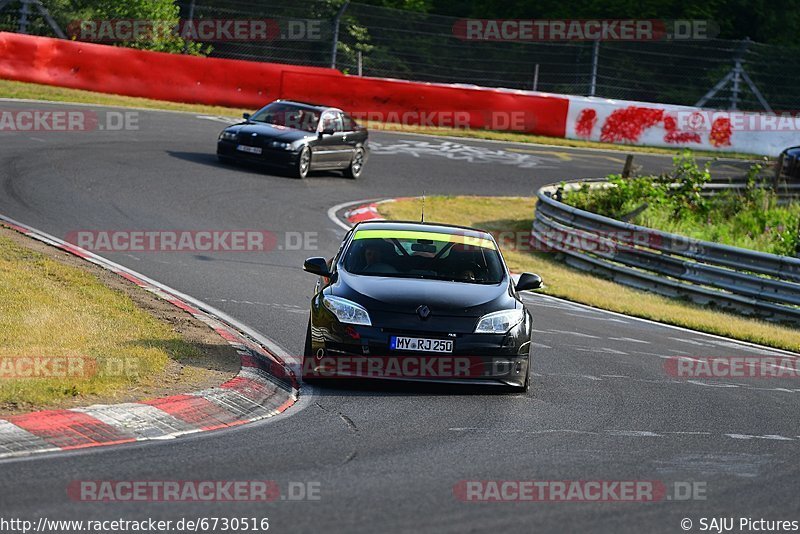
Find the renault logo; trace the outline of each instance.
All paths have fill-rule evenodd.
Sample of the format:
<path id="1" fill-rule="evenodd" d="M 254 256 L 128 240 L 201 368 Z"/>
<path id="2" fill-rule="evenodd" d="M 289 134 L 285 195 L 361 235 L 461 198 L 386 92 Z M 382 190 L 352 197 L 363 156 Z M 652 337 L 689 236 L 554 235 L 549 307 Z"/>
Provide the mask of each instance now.
<path id="1" fill-rule="evenodd" d="M 416 311 L 419 316 L 422 320 L 426 320 L 430 315 L 431 311 L 426 305 L 422 305 L 418 307 Z"/>
<path id="2" fill-rule="evenodd" d="M 258 134 L 256 133 L 252 133 L 252 137 L 257 137 Z"/>

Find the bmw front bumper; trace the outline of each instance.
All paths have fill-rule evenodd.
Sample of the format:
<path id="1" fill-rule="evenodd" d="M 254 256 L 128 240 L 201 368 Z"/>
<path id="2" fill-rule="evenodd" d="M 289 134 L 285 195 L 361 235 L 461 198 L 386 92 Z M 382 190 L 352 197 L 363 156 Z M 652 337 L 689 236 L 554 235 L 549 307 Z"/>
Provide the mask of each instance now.
<path id="1" fill-rule="evenodd" d="M 217 151 L 217 155 L 235 160 L 255 163 L 270 166 L 284 168 L 291 168 L 297 165 L 300 151 L 293 151 L 263 147 L 261 154 L 254 154 L 237 150 L 238 143 L 234 141 L 222 140 L 218 140 Z"/>

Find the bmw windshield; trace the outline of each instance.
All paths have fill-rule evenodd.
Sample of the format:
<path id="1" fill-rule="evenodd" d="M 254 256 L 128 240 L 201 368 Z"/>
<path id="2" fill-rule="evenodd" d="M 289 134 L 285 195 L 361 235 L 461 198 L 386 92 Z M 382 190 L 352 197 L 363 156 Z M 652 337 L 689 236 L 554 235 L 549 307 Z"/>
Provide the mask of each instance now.
<path id="1" fill-rule="evenodd" d="M 504 268 L 494 241 L 489 238 L 419 231 L 399 231 L 361 230 L 356 232 L 345 254 L 343 262 L 344 269 L 351 274 L 371 276 L 430 279 L 483 284 L 498 284 L 504 279 Z"/>
<path id="2" fill-rule="evenodd" d="M 252 122 L 258 122 L 310 132 L 316 132 L 320 118 L 320 114 L 316 111 L 287 103 L 275 102 L 263 108 L 254 114 L 249 120 Z"/>

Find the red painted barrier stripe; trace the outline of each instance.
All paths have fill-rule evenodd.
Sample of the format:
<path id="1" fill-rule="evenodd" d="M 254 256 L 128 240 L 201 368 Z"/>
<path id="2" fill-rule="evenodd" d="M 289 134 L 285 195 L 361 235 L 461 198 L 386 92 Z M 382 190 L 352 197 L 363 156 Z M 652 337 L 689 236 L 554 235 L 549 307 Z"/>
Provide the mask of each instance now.
<path id="1" fill-rule="evenodd" d="M 231 333 L 224 327 L 216 328 L 215 327 L 215 331 L 224 339 L 229 342 L 239 343 L 240 341 L 236 336 Z"/>
<path id="2" fill-rule="evenodd" d="M 61 248 L 77 256 L 85 259 L 90 257 L 84 250 L 69 244 L 64 244 Z"/>
<path id="3" fill-rule="evenodd" d="M 118 272 L 117 274 L 128 280 L 141 287 L 147 287 L 147 284 L 143 281 L 136 277 L 125 272 Z"/>
<path id="4" fill-rule="evenodd" d="M 43 439 L 49 443 L 62 449 L 71 449 L 136 441 L 132 436 L 123 433 L 111 426 L 85 413 L 66 410 L 54 410 L 8 417 L 9 422 Z"/>
<path id="5" fill-rule="evenodd" d="M 173 298 L 169 298 L 168 301 L 175 306 L 193 315 L 199 315 L 200 311 L 194 307 L 178 299 Z"/>
<path id="6" fill-rule="evenodd" d="M 191 395 L 179 395 L 145 401 L 144 403 L 158 408 L 172 416 L 204 430 L 209 430 L 239 424 L 240 420 L 235 416 L 205 398 Z"/>
<path id="7" fill-rule="evenodd" d="M 3 224 L 16 231 L 27 235 L 27 234 L 31 233 L 26 229 L 21 227 L 13 224 L 9 222 L 3 222 Z"/>
<path id="8" fill-rule="evenodd" d="M 255 357 L 249 355 L 241 354 L 240 355 L 241 366 L 243 367 L 260 368 L 261 366 L 259 360 Z"/>
<path id="9" fill-rule="evenodd" d="M 360 222 L 373 220 L 382 218 L 377 212 L 370 210 L 355 214 L 348 217 L 348 221 L 354 224 Z"/>

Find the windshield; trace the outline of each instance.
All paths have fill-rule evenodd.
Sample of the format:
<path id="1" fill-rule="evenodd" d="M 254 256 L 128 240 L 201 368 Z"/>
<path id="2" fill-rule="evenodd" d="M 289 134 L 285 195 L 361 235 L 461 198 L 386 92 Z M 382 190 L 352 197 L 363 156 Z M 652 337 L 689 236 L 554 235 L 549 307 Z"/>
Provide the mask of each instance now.
<path id="1" fill-rule="evenodd" d="M 356 233 L 344 257 L 344 269 L 352 274 L 376 276 L 431 279 L 471 283 L 496 284 L 503 280 L 504 271 L 500 257 L 492 240 L 458 235 L 411 231 L 362 230 Z"/>
<path id="2" fill-rule="evenodd" d="M 320 114 L 316 111 L 300 107 L 292 104 L 284 103 L 272 103 L 254 114 L 249 120 L 253 122 L 260 122 L 310 132 L 316 132 L 320 118 Z"/>

